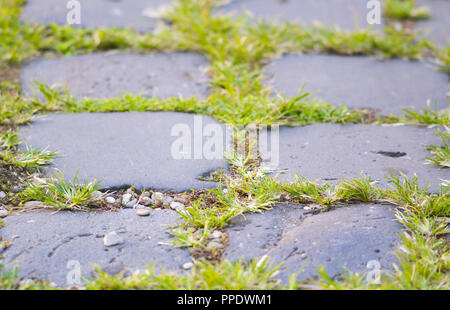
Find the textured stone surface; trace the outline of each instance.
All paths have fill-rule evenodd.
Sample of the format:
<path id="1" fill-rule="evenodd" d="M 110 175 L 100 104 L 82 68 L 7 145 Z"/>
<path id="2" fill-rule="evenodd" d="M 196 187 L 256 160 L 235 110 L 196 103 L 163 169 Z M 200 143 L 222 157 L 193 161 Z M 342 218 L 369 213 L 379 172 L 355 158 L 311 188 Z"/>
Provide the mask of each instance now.
<path id="1" fill-rule="evenodd" d="M 161 9 L 173 2 L 169 0 L 99 0 L 77 0 L 80 4 L 80 25 L 74 24 L 71 26 L 92 28 L 99 27 L 116 27 L 121 28 L 130 27 L 143 32 L 151 31 L 157 24 L 159 20 L 155 14 Z M 72 10 L 67 8 L 69 1 L 55 0 L 28 0 L 21 17 L 23 21 L 32 23 L 64 25 L 68 23 L 67 18 L 68 13 Z"/>
<path id="2" fill-rule="evenodd" d="M 419 178 L 419 182 L 423 187 L 428 181 L 430 185 L 430 190 L 437 193 L 441 180 L 450 180 L 450 172 L 433 165 L 425 165 L 425 158 L 431 154 L 425 149 L 425 145 L 441 145 L 440 137 L 433 135 L 436 130 L 411 126 L 390 127 L 370 125 L 354 125 L 316 124 L 303 127 L 281 127 L 279 133 L 279 178 L 283 180 L 294 180 L 296 174 L 300 174 L 311 180 L 335 182 L 340 179 L 349 179 L 358 178 L 362 172 L 378 182 L 378 186 L 387 187 L 389 182 L 384 176 L 405 174 L 411 179 L 415 172 Z M 396 156 L 401 157 L 391 157 L 387 155 Z"/>
<path id="3" fill-rule="evenodd" d="M 171 271 L 180 271 L 183 264 L 191 260 L 188 251 L 170 246 L 157 244 L 161 242 L 167 242 L 171 239 L 167 226 L 175 224 L 179 216 L 175 212 L 168 210 L 154 210 L 149 217 L 140 217 L 135 214 L 135 210 L 121 210 L 117 212 L 92 213 L 82 212 L 64 212 L 34 211 L 10 216 L 5 219 L 5 227 L 0 229 L 3 239 L 11 242 L 11 246 L 3 253 L 4 257 L 3 263 L 6 263 L 8 268 L 19 266 L 19 277 L 27 279 L 31 278 L 51 281 L 60 286 L 67 286 L 66 277 L 73 267 L 68 268 L 69 261 L 79 261 L 82 277 L 89 277 L 93 275 L 93 263 L 113 274 L 125 270 L 131 272 L 142 270 L 151 262 L 155 262 L 157 267 L 161 266 Z M 105 247 L 103 243 L 103 236 L 111 231 L 115 231 L 124 240 L 123 244 L 109 247 Z"/>
<path id="4" fill-rule="evenodd" d="M 198 127 L 203 129 L 207 126 L 221 126 L 218 122 L 209 117 L 183 113 L 167 112 L 133 112 L 129 113 L 104 113 L 58 114 L 48 115 L 35 121 L 31 125 L 22 127 L 21 137 L 27 145 L 59 151 L 59 157 L 54 160 L 54 166 L 64 172 L 65 177 L 72 180 L 79 168 L 78 178 L 103 180 L 101 186 L 111 188 L 119 188 L 131 185 L 138 189 L 145 188 L 159 189 L 165 191 L 183 191 L 193 188 L 214 187 L 217 183 L 200 181 L 197 177 L 206 173 L 226 167 L 226 162 L 221 159 L 208 159 L 200 151 L 201 159 L 194 159 L 194 136 L 199 137 L 198 129 L 194 129 L 194 120 L 197 119 Z M 187 125 L 191 135 L 191 148 L 190 159 L 175 159 L 172 153 L 172 144 L 180 138 L 179 133 L 175 131 L 172 137 L 172 131 L 177 124 L 183 124 Z M 199 141 L 205 145 L 210 140 L 206 139 Z"/>
<path id="5" fill-rule="evenodd" d="M 360 272 L 366 270 L 367 263 L 372 260 L 377 260 L 380 264 L 382 270 L 389 270 L 396 259 L 392 252 L 399 241 L 397 234 L 402 232 L 401 226 L 394 218 L 391 207 L 383 205 L 353 205 L 339 208 L 328 212 L 306 216 L 302 213 L 301 206 L 289 205 L 282 205 L 262 214 L 251 214 L 237 220 L 227 231 L 229 235 L 230 245 L 223 255 L 227 258 L 233 260 L 256 257 L 268 255 L 273 263 L 279 264 L 284 261 L 279 277 L 285 282 L 289 280 L 289 275 L 298 271 L 303 264 L 308 263 L 299 276 L 298 280 L 304 280 L 316 275 L 315 269 L 322 264 L 331 276 L 335 276 L 342 272 L 342 268 L 345 267 L 355 272 Z"/>
<path id="6" fill-rule="evenodd" d="M 241 13 L 246 10 L 257 18 L 263 18 L 267 20 L 273 20 L 281 22 L 288 21 L 307 25 L 311 25 L 316 21 L 328 26 L 332 26 L 336 25 L 343 29 L 352 30 L 357 26 L 361 28 L 365 28 L 369 26 L 366 17 L 369 11 L 366 6 L 367 2 L 359 0 L 289 0 L 285 1 L 275 0 L 237 0 L 219 9 L 219 13 L 227 13 L 232 12 L 237 13 Z M 373 24 L 373 28 L 380 27 Z"/>
<path id="7" fill-rule="evenodd" d="M 416 29 L 425 31 L 426 37 L 432 39 L 436 44 L 444 46 L 449 44 L 450 37 L 449 33 L 450 25 L 450 1 L 446 0 L 420 0 L 416 3 L 419 5 L 427 6 L 430 10 L 431 18 L 427 20 L 419 21 Z"/>
<path id="8" fill-rule="evenodd" d="M 351 108 L 367 108 L 374 109 L 384 114 L 396 113 L 403 114 L 403 108 L 411 109 L 415 107 L 419 110 L 426 107 L 427 99 L 431 100 L 432 107 L 435 107 L 435 100 L 438 108 L 444 108 L 448 106 L 447 96 L 449 77 L 426 64 L 401 60 L 380 61 L 369 57 L 355 57 L 320 55 L 287 55 L 269 65 L 266 74 L 270 78 L 275 90 L 289 96 L 295 96 L 304 84 L 304 91 L 312 92 L 314 96 L 320 98 L 333 105 L 339 105 L 343 104 Z"/>
<path id="9" fill-rule="evenodd" d="M 73 56 L 55 59 L 36 59 L 22 68 L 22 86 L 28 94 L 32 93 L 30 88 L 34 86 L 34 80 L 51 85 L 58 84 L 69 89 L 73 95 L 78 97 L 113 98 L 125 93 L 141 94 L 150 97 L 154 96 L 162 98 L 182 96 L 186 98 L 194 96 L 207 96 L 208 80 L 204 71 L 208 65 L 206 58 L 200 55 L 191 53 L 181 53 L 126 54 L 112 52 Z"/>

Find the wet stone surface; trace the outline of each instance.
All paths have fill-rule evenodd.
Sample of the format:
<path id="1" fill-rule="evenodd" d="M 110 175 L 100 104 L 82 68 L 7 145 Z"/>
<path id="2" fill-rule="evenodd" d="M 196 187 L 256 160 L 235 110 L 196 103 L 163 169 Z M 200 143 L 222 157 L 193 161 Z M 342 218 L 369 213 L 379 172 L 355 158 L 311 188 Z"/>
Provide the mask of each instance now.
<path id="1" fill-rule="evenodd" d="M 68 15 L 70 24 L 74 27 L 85 27 L 89 28 L 104 27 L 126 28 L 129 27 L 142 32 L 148 32 L 153 30 L 158 24 L 162 22 L 158 15 L 158 11 L 174 2 L 171 0 L 101 0 L 77 0 L 80 4 L 79 8 L 80 24 L 73 22 L 75 10 L 79 7 L 71 6 L 68 8 L 69 1 L 53 0 L 28 0 L 25 6 L 21 17 L 22 21 L 33 23 L 46 24 L 53 24 L 64 25 L 68 24 Z"/>
<path id="2" fill-rule="evenodd" d="M 59 286 L 70 286 L 67 280 L 71 270 L 80 267 L 81 276 L 87 278 L 96 275 L 92 265 L 98 265 L 108 273 L 116 274 L 122 271 L 131 273 L 137 270 L 142 270 L 152 262 L 156 263 L 156 270 L 160 272 L 160 266 L 170 271 L 180 272 L 184 263 L 191 261 L 190 255 L 187 250 L 159 244 L 170 241 L 171 236 L 168 232 L 168 226 L 176 223 L 179 217 L 174 211 L 166 210 L 153 210 L 149 217 L 140 217 L 135 214 L 135 210 L 121 210 L 117 212 L 105 212 L 99 213 L 77 212 L 31 211 L 10 216 L 4 219 L 6 226 L 1 228 L 0 232 L 4 240 L 11 242 L 11 246 L 1 254 L 5 257 L 1 263 L 6 263 L 7 268 L 19 267 L 19 278 L 46 280 L 53 282 Z M 105 246 L 104 241 L 105 234 L 110 234 L 114 232 L 123 241 L 111 246 Z"/>
<path id="3" fill-rule="evenodd" d="M 402 226 L 395 220 L 392 208 L 384 205 L 351 205 L 315 215 L 307 214 L 300 205 L 294 205 L 282 204 L 263 214 L 250 214 L 237 219 L 226 231 L 229 235 L 230 245 L 223 257 L 233 260 L 244 258 L 248 259 L 267 255 L 273 263 L 278 264 L 284 261 L 279 277 L 284 283 L 288 283 L 289 275 L 296 272 L 307 262 L 306 266 L 299 275 L 298 280 L 304 280 L 316 276 L 316 267 L 323 265 L 332 278 L 343 273 L 343 266 L 354 272 L 365 271 L 369 261 L 376 260 L 380 265 L 381 271 L 389 271 L 396 260 L 393 252 L 400 239 L 397 235 L 402 233 Z"/>
<path id="4" fill-rule="evenodd" d="M 51 86 L 56 85 L 69 90 L 71 94 L 79 98 L 85 97 L 98 98 L 114 98 L 126 93 L 139 94 L 148 97 L 156 96 L 160 98 L 175 97 L 181 95 L 185 98 L 196 96 L 207 96 L 209 84 L 205 73 L 208 63 L 205 57 L 195 53 L 181 53 L 127 54 L 113 52 L 72 56 L 55 59 L 35 59 L 22 68 L 22 87 L 28 95 L 34 94 L 31 89 L 35 88 L 34 80 Z"/>
<path id="5" fill-rule="evenodd" d="M 347 30 L 354 30 L 357 26 L 363 29 L 370 26 L 366 18 L 369 11 L 366 1 L 354 0 L 304 0 L 300 1 L 290 0 L 285 1 L 275 0 L 237 0 L 219 9 L 218 12 L 222 14 L 227 13 L 241 14 L 247 11 L 256 18 L 263 18 L 269 21 L 285 22 L 286 21 L 299 23 L 303 25 L 313 25 L 316 21 L 327 26 L 335 26 Z M 381 28 L 377 25 L 371 25 L 372 29 Z"/>
<path id="6" fill-rule="evenodd" d="M 77 173 L 80 180 L 89 179 L 103 180 L 100 186 L 112 189 L 133 186 L 137 189 L 154 189 L 179 192 L 195 189 L 216 187 L 217 183 L 198 180 L 199 176 L 227 168 L 226 162 L 222 158 L 222 152 L 214 147 L 214 140 L 205 137 L 200 140 L 200 147 L 194 142 L 194 134 L 201 138 L 202 130 L 214 128 L 222 132 L 225 128 L 211 117 L 175 112 L 131 112 L 129 113 L 91 113 L 46 115 L 21 128 L 21 138 L 24 142 L 21 147 L 31 146 L 58 151 L 58 156 L 46 171 L 50 173 L 55 167 L 62 171 L 67 180 L 72 180 Z M 222 141 L 220 146 L 224 146 L 226 142 Z M 182 143 L 186 148 L 179 147 Z"/>
<path id="7" fill-rule="evenodd" d="M 274 91 L 283 93 L 288 96 L 295 96 L 304 85 L 304 92 L 311 92 L 313 96 L 321 99 L 330 104 L 338 106 L 344 104 L 350 108 L 362 108 L 371 109 L 385 115 L 393 113 L 400 115 L 404 113 L 403 108 L 420 110 L 427 107 L 427 101 L 430 100 L 431 107 L 440 109 L 448 107 L 447 95 L 449 79 L 447 75 L 424 63 L 401 60 L 382 61 L 368 57 L 354 57 L 323 55 L 288 55 L 268 65 L 266 72 L 268 83 L 274 87 Z"/>
<path id="8" fill-rule="evenodd" d="M 439 192 L 439 183 L 450 178 L 449 171 L 430 164 L 425 165 L 426 157 L 431 155 L 425 147 L 429 145 L 442 145 L 440 138 L 434 134 L 436 130 L 423 127 L 405 126 L 393 127 L 370 125 L 316 124 L 302 127 L 281 127 L 279 131 L 279 160 L 278 171 L 274 173 L 280 180 L 293 181 L 297 173 L 311 180 L 334 183 L 343 179 L 351 180 L 359 177 L 361 173 L 370 176 L 373 181 L 377 181 L 377 186 L 385 188 L 391 184 L 385 176 L 399 176 L 404 174 L 411 179 L 416 174 L 422 187 L 429 183 L 431 192 Z M 263 157 L 270 160 L 270 152 L 263 155 Z M 268 139 L 270 146 L 272 141 Z"/>

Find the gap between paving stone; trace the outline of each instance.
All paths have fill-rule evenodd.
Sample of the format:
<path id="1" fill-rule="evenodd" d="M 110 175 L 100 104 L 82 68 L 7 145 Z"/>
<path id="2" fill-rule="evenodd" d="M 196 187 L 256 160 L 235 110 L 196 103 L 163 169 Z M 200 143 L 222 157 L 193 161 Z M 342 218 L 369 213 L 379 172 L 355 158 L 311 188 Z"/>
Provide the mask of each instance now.
<path id="1" fill-rule="evenodd" d="M 378 60 L 370 57 L 359 56 L 313 55 L 287 55 L 269 64 L 266 70 L 266 75 L 276 91 L 283 93 L 287 96 L 296 96 L 304 84 L 304 91 L 311 92 L 313 96 L 322 99 L 326 102 L 338 106 L 344 104 L 350 108 L 363 108 L 375 110 L 382 114 L 388 115 L 392 113 L 402 116 L 404 108 L 421 110 L 427 107 L 427 101 L 431 99 L 431 107 L 441 109 L 449 106 L 447 98 L 449 78 L 447 74 L 439 72 L 435 68 L 428 64 L 397 59 L 385 61 Z"/>
<path id="2" fill-rule="evenodd" d="M 192 260 L 188 250 L 158 243 L 166 243 L 172 239 L 167 226 L 177 224 L 179 216 L 176 212 L 169 210 L 153 210 L 149 217 L 140 217 L 136 215 L 135 210 L 121 210 L 117 212 L 101 212 L 97 213 L 61 211 L 57 213 L 41 210 L 27 212 L 11 215 L 4 219 L 6 226 L 0 229 L 3 239 L 11 242 L 11 246 L 2 254 L 8 269 L 18 265 L 20 278 L 30 279 L 48 280 L 55 283 L 59 286 L 67 286 L 66 278 L 73 267 L 68 267 L 69 261 L 76 261 L 80 263 L 82 277 L 88 278 L 94 275 L 93 264 L 97 265 L 110 274 L 116 274 L 123 270 L 130 272 L 144 269 L 150 262 L 155 262 L 157 272 L 161 271 L 160 266 L 168 271 L 181 272 L 183 264 Z M 103 241 L 104 234 L 114 231 L 124 240 L 123 244 L 109 247 L 105 247 Z"/>
<path id="3" fill-rule="evenodd" d="M 395 221 L 392 206 L 364 204 L 351 205 L 315 215 L 308 215 L 302 205 L 288 204 L 281 204 L 262 214 L 247 214 L 243 217 L 236 218 L 226 230 L 229 236 L 230 245 L 224 253 L 224 259 L 237 260 L 242 258 L 249 259 L 268 255 L 272 263 L 278 264 L 285 261 L 278 276 L 284 283 L 288 282 L 290 275 L 298 271 L 301 266 L 309 262 L 300 274 L 298 280 L 302 281 L 315 276 L 317 267 L 322 264 L 332 278 L 342 273 L 342 266 L 347 268 L 354 272 L 368 271 L 366 267 L 369 261 L 374 260 L 379 261 L 382 271 L 389 271 L 396 260 L 393 252 L 400 239 L 397 235 L 402 233 L 402 225 Z"/>
<path id="4" fill-rule="evenodd" d="M 377 181 L 377 185 L 383 189 L 391 185 L 385 176 L 392 174 L 396 176 L 404 174 L 411 180 L 416 173 L 418 177 L 419 183 L 423 188 L 428 182 L 430 185 L 429 192 L 439 192 L 439 184 L 444 180 L 450 180 L 450 172 L 437 166 L 425 164 L 425 158 L 432 155 L 425 149 L 425 145 L 442 145 L 441 138 L 433 134 L 436 130 L 423 127 L 405 126 L 349 125 L 327 124 L 315 124 L 302 127 L 280 127 L 278 141 L 272 142 L 271 135 L 268 135 L 268 145 L 279 148 L 279 161 L 277 178 L 283 181 L 293 181 L 296 174 L 302 175 L 308 179 L 334 183 L 344 179 L 351 180 L 359 177 L 361 172 L 372 177 L 372 181 Z M 270 157 L 271 153 L 262 153 L 263 160 L 276 162 L 275 156 Z M 260 144 L 264 138 L 260 135 Z"/>
<path id="5" fill-rule="evenodd" d="M 227 162 L 222 158 L 223 152 L 218 148 L 226 144 L 226 133 L 221 137 L 217 136 L 220 142 L 217 150 L 212 144 L 210 149 L 206 143 L 213 143 L 213 138 L 202 136 L 201 129 L 205 136 L 207 129 L 225 133 L 225 127 L 211 117 L 177 112 L 130 112 L 128 113 L 92 113 L 70 114 L 50 114 L 36 120 L 29 125 L 20 127 L 20 137 L 24 142 L 20 147 L 25 150 L 25 145 L 59 151 L 59 155 L 51 166 L 44 170 L 48 173 L 56 167 L 63 172 L 67 180 L 72 180 L 77 173 L 80 180 L 104 179 L 100 185 L 105 188 L 114 189 L 125 188 L 132 185 L 138 190 L 147 189 L 181 192 L 192 189 L 213 188 L 218 184 L 214 182 L 200 181 L 197 177 L 213 171 L 227 171 Z M 177 145 L 184 136 L 187 140 L 185 150 L 178 148 Z M 189 159 L 176 159 L 183 151 L 191 158 Z M 205 156 L 209 150 L 218 157 L 210 159 Z M 196 152 L 200 155 L 201 159 L 194 159 Z M 186 129 L 182 135 L 180 129 Z"/>
<path id="6" fill-rule="evenodd" d="M 113 51 L 112 52 L 88 54 L 52 59 L 36 59 L 23 66 L 21 75 L 22 87 L 27 95 L 33 95 L 34 80 L 50 85 L 59 85 L 70 90 L 71 94 L 79 98 L 87 97 L 96 98 L 112 98 L 117 97 L 125 93 L 140 94 L 147 97 L 155 96 L 160 98 L 177 97 L 181 95 L 186 98 L 197 96 L 203 97 L 208 95 L 209 81 L 205 73 L 208 63 L 206 57 L 194 53 L 180 52 L 174 53 L 130 54 Z"/>
<path id="7" fill-rule="evenodd" d="M 80 4 L 80 24 L 72 24 L 73 27 L 85 27 L 89 28 L 104 27 L 108 27 L 123 28 L 130 27 L 141 32 L 151 32 L 162 20 L 157 16 L 158 10 L 173 3 L 175 1 L 163 0 L 135 0 L 131 1 L 127 0 L 77 0 Z M 24 8 L 20 19 L 25 22 L 44 24 L 45 25 L 52 24 L 65 25 L 69 23 L 67 17 L 70 12 L 74 12 L 73 7 L 69 9 L 67 7 L 69 1 L 53 0 L 28 0 Z"/>
<path id="8" fill-rule="evenodd" d="M 367 15 L 370 10 L 366 7 L 368 2 L 359 0 L 307 0 L 297 1 L 289 0 L 285 1 L 275 0 L 237 0 L 218 9 L 216 13 L 221 14 L 227 13 L 242 14 L 247 10 L 256 18 L 263 18 L 268 21 L 287 22 L 294 22 L 311 26 L 316 22 L 329 26 L 337 26 L 342 29 L 349 30 L 354 30 L 358 27 L 364 29 L 371 26 L 373 30 L 381 31 L 381 25 L 369 25 L 367 21 Z"/>

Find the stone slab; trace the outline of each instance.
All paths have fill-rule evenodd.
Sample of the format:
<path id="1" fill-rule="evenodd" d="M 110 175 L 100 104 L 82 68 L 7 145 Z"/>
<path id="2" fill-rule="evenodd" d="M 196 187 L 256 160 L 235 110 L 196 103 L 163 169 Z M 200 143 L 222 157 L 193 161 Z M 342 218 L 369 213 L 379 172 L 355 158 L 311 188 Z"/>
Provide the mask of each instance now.
<path id="1" fill-rule="evenodd" d="M 160 98 L 175 97 L 181 95 L 185 98 L 196 96 L 207 96 L 209 84 L 205 71 L 208 65 L 206 57 L 198 54 L 181 52 L 177 53 L 129 54 L 109 52 L 73 56 L 55 59 L 36 59 L 25 65 L 22 69 L 21 77 L 23 90 L 25 88 L 25 93 L 30 95 L 34 86 L 34 80 L 50 85 L 59 85 L 70 90 L 73 95 L 80 98 L 84 97 L 99 98 L 112 98 L 117 97 L 125 93 L 138 94 L 148 97 L 156 96 Z"/>
<path id="2" fill-rule="evenodd" d="M 220 13 L 230 13 L 241 14 L 247 11 L 255 17 L 280 22 L 296 22 L 305 25 L 313 25 L 315 21 L 327 26 L 334 26 L 336 25 L 342 29 L 349 30 L 353 30 L 357 27 L 364 29 L 368 27 L 367 16 L 370 10 L 366 6 L 366 1 L 356 0 L 301 0 L 303 1 L 289 0 L 284 1 L 276 0 L 236 0 L 222 7 L 217 11 Z M 372 25 L 372 29 L 381 28 L 381 25 Z"/>
<path id="3" fill-rule="evenodd" d="M 401 239 L 396 235 L 402 233 L 402 226 L 395 220 L 391 207 L 384 205 L 353 205 L 342 207 L 328 212 L 307 216 L 300 210 L 301 206 L 289 205 L 282 205 L 262 214 L 251 214 L 237 220 L 226 230 L 229 235 L 230 245 L 224 253 L 224 257 L 233 260 L 244 258 L 248 259 L 268 255 L 272 263 L 278 264 L 284 262 L 278 277 L 287 284 L 290 275 L 298 271 L 302 265 L 307 264 L 300 274 L 298 280 L 302 281 L 317 275 L 315 269 L 320 265 L 324 266 L 330 276 L 335 277 L 343 272 L 343 267 L 347 268 L 354 272 L 365 271 L 368 261 L 375 260 L 379 262 L 382 271 L 389 271 L 396 260 L 393 251 Z"/>
<path id="4" fill-rule="evenodd" d="M 433 134 L 436 130 L 422 127 L 405 126 L 350 125 L 328 124 L 316 124 L 302 127 L 280 127 L 279 132 L 279 143 L 274 140 L 275 144 L 268 138 L 270 145 L 279 147 L 279 153 L 278 178 L 285 181 L 294 181 L 296 173 L 302 175 L 310 180 L 316 180 L 320 182 L 336 182 L 342 179 L 351 179 L 358 178 L 361 172 L 376 181 L 378 186 L 384 188 L 391 184 L 384 176 L 406 174 L 410 179 L 416 173 L 421 185 L 430 184 L 429 191 L 438 192 L 440 183 L 444 180 L 450 180 L 450 171 L 433 165 L 425 165 L 425 158 L 431 155 L 425 148 L 426 145 L 442 145 L 440 138 Z M 267 154 L 263 154 L 264 159 L 270 159 Z"/>
<path id="5" fill-rule="evenodd" d="M 400 115 L 404 113 L 402 109 L 415 109 L 420 110 L 427 107 L 427 100 L 431 100 L 431 106 L 441 109 L 449 106 L 447 98 L 449 78 L 445 73 L 439 72 L 435 68 L 423 63 L 401 60 L 395 60 L 383 61 L 368 57 L 354 57 L 323 55 L 287 55 L 270 64 L 266 70 L 266 74 L 275 91 L 283 93 L 288 96 L 295 96 L 304 84 L 304 91 L 311 92 L 313 96 L 322 99 L 328 103 L 338 106 L 344 104 L 350 108 L 364 108 L 373 109 L 385 115 L 393 113 Z"/>
<path id="6" fill-rule="evenodd" d="M 450 36 L 449 32 L 450 26 L 450 2 L 447 0 L 419 0 L 416 5 L 423 6 L 427 6 L 430 10 L 431 18 L 423 21 L 418 21 L 416 25 L 416 30 L 420 30 L 425 31 L 426 37 L 432 39 L 436 44 L 444 46 L 450 44 Z"/>
<path id="7" fill-rule="evenodd" d="M 59 151 L 59 156 L 47 172 L 55 168 L 61 169 L 68 180 L 72 180 L 79 169 L 78 177 L 83 181 L 84 178 L 102 180 L 101 186 L 108 188 L 124 188 L 131 185 L 138 189 L 149 188 L 167 191 L 181 192 L 186 190 L 215 187 L 217 183 L 201 181 L 196 177 L 221 169 L 226 169 L 226 162 L 221 158 L 222 152 L 216 152 L 217 158 L 208 159 L 200 149 L 200 159 L 195 159 L 194 138 L 201 137 L 201 131 L 208 126 L 224 129 L 222 125 L 210 117 L 184 113 L 168 112 L 131 112 L 129 113 L 103 113 L 57 114 L 47 115 L 34 121 L 29 125 L 21 127 L 21 138 L 24 142 L 21 147 L 25 149 L 25 145 Z M 178 131 L 172 132 L 179 123 L 188 130 L 183 137 L 188 137 L 190 150 L 184 159 L 178 155 L 176 147 L 172 153 L 172 145 L 182 137 Z M 199 141 L 204 145 L 210 140 L 205 138 Z"/>
<path id="8" fill-rule="evenodd" d="M 159 9 L 174 2 L 170 0 L 103 0 L 77 0 L 80 4 L 80 24 L 72 24 L 73 27 L 85 27 L 90 28 L 103 27 L 108 27 L 123 28 L 130 27 L 142 32 L 148 32 L 153 30 L 160 20 L 156 14 Z M 66 8 L 69 1 L 53 0 L 28 0 L 24 8 L 20 19 L 25 22 L 44 24 L 53 24 L 64 25 L 68 24 L 67 16 L 74 8 Z"/>
<path id="9" fill-rule="evenodd" d="M 70 286 L 66 278 L 75 265 L 68 265 L 71 260 L 79 263 L 82 278 L 88 278 L 94 275 L 93 264 L 97 265 L 110 274 L 115 274 L 121 271 L 132 272 L 145 269 L 148 264 L 154 262 L 158 271 L 162 267 L 170 271 L 181 272 L 181 265 L 192 260 L 188 250 L 166 245 L 158 245 L 159 242 L 167 242 L 172 238 L 168 231 L 168 226 L 176 223 L 179 217 L 176 212 L 169 210 L 153 210 L 150 216 L 146 217 L 137 216 L 134 210 L 121 210 L 117 212 L 101 212 L 97 213 L 61 211 L 57 213 L 50 211 L 32 211 L 9 216 L 4 219 L 5 227 L 0 229 L 3 240 L 8 240 L 12 244 L 3 254 L 7 268 L 19 267 L 19 277 L 26 279 L 48 280 L 60 286 Z M 114 230 L 123 240 L 122 244 L 108 247 L 104 246 L 103 239 L 104 235 Z"/>

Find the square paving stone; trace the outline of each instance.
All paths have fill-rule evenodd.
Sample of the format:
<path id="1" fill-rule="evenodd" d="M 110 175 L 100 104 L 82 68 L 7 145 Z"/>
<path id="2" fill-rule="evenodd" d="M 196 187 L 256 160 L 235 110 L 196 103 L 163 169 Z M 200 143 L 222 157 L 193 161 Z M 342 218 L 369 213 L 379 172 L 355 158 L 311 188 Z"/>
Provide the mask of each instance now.
<path id="1" fill-rule="evenodd" d="M 442 142 L 439 137 L 433 134 L 436 130 L 419 127 L 409 126 L 391 127 L 368 125 L 315 124 L 303 127 L 280 127 L 279 132 L 279 142 L 268 138 L 268 142 L 271 147 L 279 147 L 278 179 L 286 181 L 294 181 L 296 173 L 312 180 L 316 180 L 320 182 L 336 182 L 342 179 L 351 179 L 358 178 L 361 173 L 370 176 L 373 181 L 377 181 L 378 186 L 384 188 L 391 184 L 385 176 L 398 176 L 405 174 L 411 180 L 416 173 L 423 188 L 429 182 L 431 192 L 438 192 L 440 183 L 444 180 L 450 180 L 450 169 L 442 169 L 437 166 L 425 164 L 425 158 L 431 155 L 424 146 L 431 145 L 441 145 Z M 264 159 L 269 159 L 268 154 L 263 154 Z"/>
<path id="2" fill-rule="evenodd" d="M 430 10 L 431 18 L 426 20 L 418 21 L 416 26 L 416 30 L 422 30 L 426 32 L 426 37 L 432 39 L 436 44 L 445 46 L 450 43 L 450 36 L 449 32 L 450 26 L 450 1 L 446 0 L 431 0 L 423 1 L 417 1 L 417 5 L 422 6 L 422 5 L 428 7 Z"/>
<path id="3" fill-rule="evenodd" d="M 367 21 L 367 15 L 371 10 L 367 8 L 367 2 L 359 0 L 288 0 L 284 1 L 276 0 L 237 0 L 219 9 L 218 12 L 223 13 L 229 13 L 231 12 L 241 14 L 245 11 L 249 11 L 254 17 L 280 22 L 286 21 L 299 23 L 303 25 L 313 25 L 316 21 L 327 26 L 334 26 L 336 25 L 342 29 L 349 30 L 353 30 L 357 27 L 364 29 L 370 26 L 374 29 L 381 28 L 380 25 L 369 25 Z"/>
<path id="4" fill-rule="evenodd" d="M 58 151 L 59 157 L 54 160 L 54 164 L 45 171 L 49 172 L 54 168 L 60 169 L 68 180 L 72 180 L 79 169 L 78 177 L 83 181 L 84 178 L 102 180 L 101 186 L 108 188 L 123 188 L 130 186 L 140 189 L 156 189 L 180 192 L 194 188 L 215 187 L 217 183 L 201 181 L 196 178 L 214 171 L 227 168 L 226 163 L 222 158 L 223 151 L 219 149 L 225 142 L 215 148 L 214 139 L 209 139 L 206 134 L 208 129 L 218 136 L 225 127 L 210 117 L 184 113 L 166 112 L 133 112 L 131 113 L 93 113 L 71 114 L 52 114 L 36 120 L 29 125 L 21 127 L 21 139 L 25 141 L 22 148 L 26 145 Z M 181 146 L 182 139 L 188 140 Z"/>
<path id="5" fill-rule="evenodd" d="M 322 99 L 328 103 L 335 105 L 345 104 L 348 108 L 364 108 L 373 109 L 383 114 L 389 114 L 394 113 L 400 115 L 404 113 L 402 109 L 415 109 L 420 110 L 427 107 L 427 100 L 431 100 L 431 107 L 442 109 L 448 107 L 447 97 L 449 78 L 447 74 L 439 72 L 435 68 L 423 63 L 401 60 L 382 61 L 368 57 L 354 57 L 323 55 L 286 55 L 268 66 L 266 74 L 271 80 L 276 92 L 281 92 L 288 96 L 295 96 L 304 84 L 304 91 L 311 92 L 313 96 Z"/>
<path id="6" fill-rule="evenodd" d="M 392 208 L 385 205 L 351 205 L 315 215 L 307 215 L 300 205 L 293 205 L 283 204 L 261 214 L 251 214 L 236 219 L 226 231 L 229 237 L 230 245 L 223 254 L 225 258 L 232 260 L 256 258 L 266 255 L 270 258 L 271 262 L 277 264 L 284 262 L 278 277 L 286 284 L 290 275 L 296 272 L 306 263 L 306 267 L 300 272 L 298 280 L 302 281 L 315 276 L 317 267 L 324 266 L 330 276 L 335 277 L 343 272 L 343 267 L 347 268 L 354 272 L 368 271 L 367 264 L 371 261 L 378 261 L 381 273 L 392 270 L 392 264 L 397 262 L 393 252 L 396 245 L 400 243 L 398 235 L 402 233 L 402 225 L 395 221 Z"/>
<path id="7" fill-rule="evenodd" d="M 19 278 L 45 280 L 53 282 L 59 286 L 70 286 L 66 280 L 75 265 L 68 262 L 74 261 L 79 263 L 81 277 L 88 278 L 94 275 L 94 265 L 98 265 L 107 272 L 111 274 L 116 274 L 123 270 L 131 273 L 137 270 L 144 270 L 150 263 L 154 263 L 158 273 L 163 266 L 167 271 L 181 272 L 181 265 L 192 260 L 188 250 L 160 244 L 169 242 L 171 238 L 168 226 L 176 224 L 179 217 L 176 212 L 169 210 L 153 210 L 149 217 L 138 217 L 135 210 L 121 210 L 117 212 L 102 212 L 96 213 L 63 211 L 56 213 L 52 211 L 33 211 L 9 216 L 4 219 L 5 225 L 0 231 L 3 238 L 11 243 L 10 247 L 2 253 L 4 260 L 0 262 L 6 264 L 6 268 L 19 267 Z M 104 235 L 114 230 L 124 242 L 114 246 L 105 247 L 103 240 Z"/>
<path id="8" fill-rule="evenodd" d="M 141 54 L 96 53 L 53 59 L 36 59 L 23 67 L 21 76 L 22 80 L 22 86 L 27 94 L 31 94 L 34 86 L 34 80 L 50 85 L 56 84 L 69 89 L 72 94 L 78 97 L 107 98 L 117 97 L 124 93 L 141 94 L 148 97 L 156 96 L 162 98 L 182 96 L 186 98 L 197 96 L 207 96 L 209 84 L 205 71 L 208 65 L 207 58 L 199 54 L 187 53 L 157 53 L 145 55 Z"/>
<path id="9" fill-rule="evenodd" d="M 158 20 L 157 11 L 174 2 L 170 0 L 77 0 L 80 4 L 80 24 L 71 23 L 73 27 L 85 27 L 89 28 L 102 27 L 108 27 L 123 28 L 130 27 L 142 32 L 148 32 L 154 29 L 160 19 Z M 67 8 L 69 1 L 57 0 L 28 0 L 21 16 L 22 21 L 31 23 L 64 25 L 69 24 L 67 16 L 72 16 L 73 6 Z"/>

